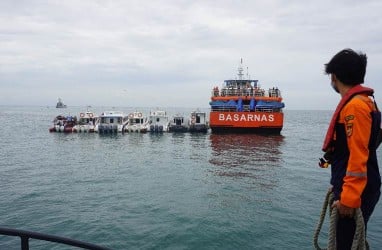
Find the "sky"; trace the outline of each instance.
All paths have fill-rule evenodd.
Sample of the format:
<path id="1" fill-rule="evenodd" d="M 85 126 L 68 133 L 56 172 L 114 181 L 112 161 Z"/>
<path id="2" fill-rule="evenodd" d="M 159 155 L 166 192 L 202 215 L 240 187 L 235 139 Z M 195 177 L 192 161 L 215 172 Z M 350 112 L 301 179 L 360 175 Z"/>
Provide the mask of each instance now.
<path id="1" fill-rule="evenodd" d="M 339 1 L 325 0 L 317 1 L 277 0 L 259 1 L 255 0 L 243 1 L 224 0 L 220 1 L 178 0 L 160 1 L 108 0 L 1 0 L 0 5 L 0 105 L 31 105 L 54 106 L 60 96 L 68 106 L 173 107 L 208 108 L 213 86 L 222 86 L 224 79 L 235 79 L 241 58 L 251 78 L 257 79 L 263 88 L 279 87 L 287 110 L 333 110 L 341 97 L 331 89 L 329 77 L 324 74 L 324 66 L 336 53 L 345 48 L 349 48 L 367 53 L 368 61 L 365 85 L 375 89 L 377 102 L 382 107 L 382 1 Z"/>

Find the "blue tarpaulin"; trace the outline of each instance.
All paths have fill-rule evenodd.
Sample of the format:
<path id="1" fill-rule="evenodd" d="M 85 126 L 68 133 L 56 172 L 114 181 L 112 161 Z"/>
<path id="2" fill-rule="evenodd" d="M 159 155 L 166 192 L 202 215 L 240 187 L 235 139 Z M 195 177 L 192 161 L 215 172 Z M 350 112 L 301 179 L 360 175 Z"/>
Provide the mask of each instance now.
<path id="1" fill-rule="evenodd" d="M 211 107 L 215 108 L 224 107 L 236 108 L 237 107 L 237 103 L 233 100 L 231 100 L 227 102 L 223 101 L 211 101 L 210 103 Z"/>
<path id="2" fill-rule="evenodd" d="M 242 112 L 243 110 L 243 102 L 241 98 L 239 98 L 237 105 L 237 111 Z"/>
<path id="3" fill-rule="evenodd" d="M 273 101 L 271 102 L 263 101 L 261 100 L 257 102 L 256 107 L 259 108 L 284 108 L 284 103 L 280 102 Z"/>
<path id="4" fill-rule="evenodd" d="M 251 98 L 250 103 L 250 109 L 251 111 L 255 109 L 256 102 L 254 98 Z"/>

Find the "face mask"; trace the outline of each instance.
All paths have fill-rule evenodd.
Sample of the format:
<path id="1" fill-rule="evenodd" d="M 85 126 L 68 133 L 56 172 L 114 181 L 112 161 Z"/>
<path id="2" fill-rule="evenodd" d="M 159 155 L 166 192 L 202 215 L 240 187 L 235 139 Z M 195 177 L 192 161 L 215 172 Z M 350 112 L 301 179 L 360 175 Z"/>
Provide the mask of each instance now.
<path id="1" fill-rule="evenodd" d="M 333 81 L 331 83 L 332 88 L 336 91 L 335 92 L 339 93 L 339 91 L 337 87 L 335 85 Z"/>

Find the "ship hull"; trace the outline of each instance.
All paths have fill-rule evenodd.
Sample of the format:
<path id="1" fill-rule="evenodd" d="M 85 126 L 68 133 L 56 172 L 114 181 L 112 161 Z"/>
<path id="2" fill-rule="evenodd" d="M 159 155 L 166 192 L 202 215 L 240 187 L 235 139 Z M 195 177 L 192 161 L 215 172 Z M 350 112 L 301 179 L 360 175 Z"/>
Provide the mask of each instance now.
<path id="1" fill-rule="evenodd" d="M 283 112 L 230 112 L 210 111 L 210 126 L 212 133 L 251 133 L 274 134 L 280 134 L 283 126 Z"/>

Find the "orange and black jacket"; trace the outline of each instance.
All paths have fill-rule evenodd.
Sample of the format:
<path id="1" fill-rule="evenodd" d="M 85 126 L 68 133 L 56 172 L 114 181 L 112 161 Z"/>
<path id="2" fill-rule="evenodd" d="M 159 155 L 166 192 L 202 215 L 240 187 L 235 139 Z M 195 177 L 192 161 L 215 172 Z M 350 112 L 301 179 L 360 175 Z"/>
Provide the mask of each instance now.
<path id="1" fill-rule="evenodd" d="M 360 94 L 355 96 L 343 107 L 341 111 L 335 127 L 335 131 L 334 150 L 332 155 L 331 182 L 333 189 L 335 200 L 339 200 L 343 205 L 354 208 L 361 207 L 361 201 L 365 201 L 374 194 L 379 196 L 381 183 L 381 179 L 378 167 L 376 152 L 377 142 L 377 137 L 380 130 L 381 120 L 381 114 L 378 110 L 373 100 L 366 95 Z"/>

